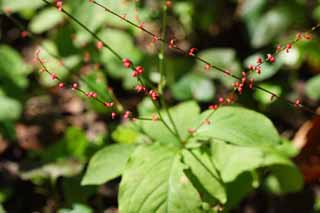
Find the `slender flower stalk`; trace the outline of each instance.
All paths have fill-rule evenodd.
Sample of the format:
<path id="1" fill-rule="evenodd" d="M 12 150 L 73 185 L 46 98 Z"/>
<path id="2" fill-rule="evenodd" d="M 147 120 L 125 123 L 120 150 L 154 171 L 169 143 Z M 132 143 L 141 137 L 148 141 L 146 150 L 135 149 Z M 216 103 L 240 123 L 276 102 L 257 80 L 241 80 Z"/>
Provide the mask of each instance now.
<path id="1" fill-rule="evenodd" d="M 188 51 L 186 51 L 176 45 L 174 39 L 167 40 L 165 37 L 160 37 L 145 28 L 140 26 L 129 20 L 125 17 L 123 17 L 95 0 L 91 0 L 90 2 L 100 7 L 109 13 L 119 18 L 138 29 L 147 34 L 153 38 L 157 38 L 157 41 L 164 42 L 162 43 L 168 44 L 169 49 L 172 49 L 182 54 L 193 58 L 205 64 L 206 70 L 214 69 L 218 71 L 239 81 L 241 81 L 242 77 L 237 76 L 233 74 L 229 71 L 213 64 L 211 64 L 205 59 L 201 58 L 195 54 L 197 48 L 192 48 Z M 283 51 L 288 51 L 287 44 L 289 44 L 290 49 L 295 43 L 299 41 L 303 38 L 309 40 L 312 38 L 311 33 L 315 31 L 320 28 L 320 24 L 316 25 L 309 30 L 304 33 L 299 33 L 294 40 L 284 45 L 280 45 L 281 48 L 277 48 L 274 54 L 268 54 L 266 59 L 260 59 L 260 63 L 257 66 L 258 72 L 261 71 L 261 65 L 269 61 L 269 62 L 273 63 L 275 60 L 275 55 L 276 55 Z M 302 104 L 301 101 L 297 106 L 296 101 L 292 101 L 284 97 L 282 97 L 269 90 L 262 87 L 254 85 L 251 79 L 251 83 L 247 82 L 250 88 L 260 90 L 270 95 L 273 99 L 276 98 L 285 102 L 290 105 L 294 107 L 300 108 L 315 115 L 319 115 L 317 112 Z M 240 92 L 242 92 L 242 86 Z"/>
<path id="2" fill-rule="evenodd" d="M 99 44 L 99 47 L 108 49 L 116 58 L 122 62 L 123 62 L 124 58 L 118 53 L 109 45 L 102 40 L 99 36 L 87 27 L 82 23 L 75 17 L 61 7 L 59 11 L 63 13 L 72 20 L 80 26 L 86 31 L 93 37 L 96 39 Z M 171 133 L 180 140 L 179 136 L 177 131 L 171 129 L 170 127 L 163 118 L 162 113 L 161 115 L 160 109 L 156 102 L 158 101 L 154 99 L 149 96 L 151 98 L 152 102 L 154 105 L 158 115 L 160 118 L 160 120 Z M 140 66 L 136 67 L 135 68 L 133 62 L 129 68 L 134 72 L 133 77 L 137 77 L 138 82 L 142 85 L 146 87 L 146 85 L 142 79 L 141 73 L 142 75 L 141 69 L 136 69 Z M 44 2 L 48 5 L 50 6 L 54 6 L 53 4 L 46 0 L 41 0 Z M 89 1 L 92 2 L 94 1 Z"/>

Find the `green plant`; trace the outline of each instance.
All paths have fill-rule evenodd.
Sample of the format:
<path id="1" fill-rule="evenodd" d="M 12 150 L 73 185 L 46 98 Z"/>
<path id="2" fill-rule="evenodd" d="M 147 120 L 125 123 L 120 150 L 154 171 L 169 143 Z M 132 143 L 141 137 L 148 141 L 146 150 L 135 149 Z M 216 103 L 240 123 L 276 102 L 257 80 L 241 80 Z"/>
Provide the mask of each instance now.
<path id="1" fill-rule="evenodd" d="M 283 100 L 291 106 L 316 114 L 313 110 L 301 103 L 300 99 L 291 100 L 280 96 L 280 92 L 272 92 L 273 86 L 262 86 L 255 83 L 270 77 L 278 70 L 282 62 L 276 57 L 283 52 L 289 52 L 298 41 L 311 39 L 311 33 L 320 27 L 320 24 L 305 33 L 298 33 L 294 40 L 284 45 L 277 46 L 275 52 L 251 57 L 246 60 L 247 71 L 239 72 L 223 68 L 225 60 L 229 63 L 233 62 L 233 53 L 226 49 L 198 53 L 196 48 L 184 50 L 178 46 L 176 40 L 167 36 L 166 29 L 166 13 L 172 2 L 163 0 L 162 33 L 161 37 L 147 30 L 142 23 L 137 24 L 96 1 L 89 0 L 94 6 L 102 8 L 108 13 L 151 36 L 152 43 L 159 44 L 159 68 L 160 79 L 156 84 L 146 77 L 146 69 L 142 66 L 135 66 L 133 61 L 138 60 L 139 54 L 127 57 L 114 49 L 108 42 L 100 38 L 113 36 L 107 33 L 99 35 L 85 23 L 63 7 L 63 1 L 57 0 L 53 4 L 46 0 L 41 0 L 46 4 L 55 6 L 83 30 L 94 38 L 97 51 L 102 51 L 111 62 L 105 66 L 120 68 L 134 87 L 136 92 L 147 97 L 151 107 L 137 116 L 122 105 L 112 90 L 107 88 L 105 80 L 97 84 L 98 72 L 84 77 L 80 75 L 76 81 L 65 79 L 64 73 L 56 73 L 45 57 L 50 56 L 60 61 L 59 57 L 50 53 L 50 44 L 35 53 L 35 61 L 40 63 L 40 71 L 48 73 L 51 79 L 47 79 L 47 84 L 57 85 L 60 90 L 72 89 L 88 100 L 99 111 L 109 113 L 112 120 L 121 119 L 125 121 L 114 131 L 113 138 L 116 143 L 101 149 L 92 157 L 82 181 L 82 185 L 99 185 L 121 176 L 119 195 L 119 204 L 120 212 L 209 212 L 228 211 L 237 205 L 241 199 L 254 189 L 261 186 L 277 194 L 299 191 L 303 185 L 303 179 L 297 168 L 290 159 L 297 153 L 290 143 L 281 137 L 269 119 L 263 115 L 235 104 L 235 97 L 251 90 L 259 91 L 258 98 L 265 94 L 267 98 Z M 197 61 L 196 68 L 206 72 L 219 72 L 225 75 L 218 77 L 229 83 L 230 91 L 226 96 L 217 98 L 217 102 L 210 105 L 203 113 L 197 103 L 192 101 L 182 103 L 172 108 L 168 108 L 164 94 L 169 82 L 165 67 L 166 63 L 165 47 Z M 184 76 L 180 82 L 170 88 L 178 99 L 183 100 L 194 98 L 201 101 L 209 101 L 214 95 L 214 89 L 204 76 L 192 73 Z M 71 146 L 63 152 L 81 160 L 85 159 L 86 141 L 81 139 L 81 145 L 74 147 L 67 141 L 61 146 Z M 36 33 L 46 31 L 50 26 L 38 27 L 43 25 L 40 14 L 31 26 L 31 30 Z M 211 93 L 192 93 L 197 84 L 209 89 Z M 50 25 L 54 25 L 62 18 L 60 13 L 51 19 Z M 262 45 L 261 35 L 253 43 L 257 46 Z M 70 69 L 66 63 L 60 63 L 66 72 Z M 62 148 L 57 146 L 57 159 Z M 31 32 L 23 31 L 27 35 L 32 36 Z M 315 83 L 310 83 L 310 87 L 314 87 Z M 236 70 L 239 64 L 234 64 Z M 180 93 L 187 90 L 187 94 Z M 80 132 L 78 137 L 83 138 Z M 45 12 L 51 13 L 51 9 Z"/>

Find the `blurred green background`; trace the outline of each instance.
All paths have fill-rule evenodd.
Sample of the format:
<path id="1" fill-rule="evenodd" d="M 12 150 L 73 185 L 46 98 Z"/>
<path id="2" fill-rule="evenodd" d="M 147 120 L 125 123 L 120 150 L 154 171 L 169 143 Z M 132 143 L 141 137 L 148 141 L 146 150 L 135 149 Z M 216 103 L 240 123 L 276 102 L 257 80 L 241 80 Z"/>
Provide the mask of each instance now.
<path id="1" fill-rule="evenodd" d="M 107 98 L 106 92 L 108 87 L 112 87 L 116 95 L 126 108 L 142 114 L 153 109 L 150 101 L 135 94 L 133 90 L 136 82 L 118 60 L 107 50 L 97 50 L 95 39 L 56 9 L 45 5 L 41 0 L 0 0 L 0 166 L 0 211 L 15 212 L 116 212 L 118 180 L 96 187 L 80 186 L 80 182 L 89 159 L 95 151 L 108 144 L 116 142 L 129 143 L 136 135 L 124 127 L 116 128 L 119 122 L 110 120 L 109 112 L 97 102 L 91 101 L 71 91 L 62 91 L 57 89 L 54 81 L 45 73 L 38 73 L 39 66 L 33 62 L 35 49 L 41 48 L 41 57 L 46 59 L 49 70 L 56 73 L 67 82 L 78 81 L 81 77 L 81 87 L 98 93 L 99 97 Z M 297 32 L 303 32 L 320 22 L 320 0 L 210 0 L 184 1 L 174 0 L 168 11 L 167 38 L 176 38 L 179 46 L 187 50 L 193 46 L 199 49 L 198 55 L 206 59 L 211 63 L 230 70 L 234 73 L 238 74 L 258 57 L 273 51 L 277 44 L 294 40 Z M 262 76 L 256 76 L 256 83 L 278 94 L 293 100 L 300 97 L 307 106 L 315 109 L 319 106 L 320 96 L 320 45 L 319 32 L 315 32 L 311 41 L 299 41 L 288 53 L 279 54 L 276 63 L 264 65 Z M 155 84 L 159 82 L 158 63 L 159 45 L 152 44 L 152 38 L 84 0 L 64 0 L 64 8 L 97 34 L 109 45 L 122 55 L 145 67 L 146 77 Z M 165 94 L 171 105 L 183 101 L 194 99 L 204 108 L 231 90 L 233 80 L 215 72 L 205 72 L 203 64 L 172 51 L 166 50 L 165 67 L 167 88 Z M 319 186 L 315 183 L 306 185 L 305 190 L 297 194 L 284 197 L 276 197 L 263 190 L 258 190 L 244 200 L 234 212 L 314 212 L 320 209 L 318 198 Z M 260 91 L 252 91 L 239 97 L 238 103 L 249 108 L 262 112 L 271 118 L 282 135 L 291 139 L 297 130 L 303 123 L 311 118 L 310 114 L 297 111 L 281 101 L 270 101 L 270 97 Z M 161 1 L 151 0 L 129 1 L 98 0 L 103 4 L 136 23 L 145 23 L 145 27 L 158 35 L 161 31 Z M 23 28 L 31 32 L 27 37 L 20 36 Z M 5 14 L 9 9 L 10 15 Z"/>

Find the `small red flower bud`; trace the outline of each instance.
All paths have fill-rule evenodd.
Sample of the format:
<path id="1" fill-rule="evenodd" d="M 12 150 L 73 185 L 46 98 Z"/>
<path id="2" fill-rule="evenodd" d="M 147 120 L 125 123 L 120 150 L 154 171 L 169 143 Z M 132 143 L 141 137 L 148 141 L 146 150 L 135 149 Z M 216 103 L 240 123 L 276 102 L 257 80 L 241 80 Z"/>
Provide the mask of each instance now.
<path id="1" fill-rule="evenodd" d="M 62 82 L 58 84 L 58 86 L 60 89 L 64 88 L 65 84 L 64 86 L 64 82 L 63 84 Z"/>
<path id="2" fill-rule="evenodd" d="M 220 104 L 224 103 L 225 99 L 222 97 L 220 97 L 218 101 L 219 101 Z"/>
<path id="3" fill-rule="evenodd" d="M 132 66 L 132 62 L 127 58 L 123 59 L 123 66 L 126 68 L 130 68 Z"/>
<path id="4" fill-rule="evenodd" d="M 171 49 L 175 47 L 175 40 L 173 39 L 172 38 L 169 42 L 168 47 Z"/>
<path id="5" fill-rule="evenodd" d="M 114 120 L 116 118 L 117 114 L 116 112 L 112 112 L 111 114 L 111 118 Z"/>
<path id="6" fill-rule="evenodd" d="M 209 109 L 212 110 L 216 110 L 220 107 L 216 104 L 213 104 L 209 106 Z"/>
<path id="7" fill-rule="evenodd" d="M 194 56 L 196 51 L 197 51 L 197 48 L 191 48 L 188 53 L 189 56 Z"/>
<path id="8" fill-rule="evenodd" d="M 272 63 L 274 63 L 276 61 L 275 57 L 271 54 L 267 54 L 266 62 L 267 61 L 268 61 Z"/>
<path id="9" fill-rule="evenodd" d="M 299 99 L 297 99 L 294 104 L 295 107 L 301 107 L 301 100 Z"/>
<path id="10" fill-rule="evenodd" d="M 156 101 L 157 100 L 159 96 L 157 92 L 153 90 L 150 90 L 149 93 L 149 95 L 153 101 Z"/>
<path id="11" fill-rule="evenodd" d="M 26 38 L 28 36 L 28 32 L 26 31 L 21 31 L 21 36 L 22 38 Z"/>
<path id="12" fill-rule="evenodd" d="M 289 42 L 286 46 L 286 50 L 285 48 L 287 54 L 288 52 L 289 54 L 289 49 L 293 48 L 292 47 L 292 44 L 290 43 Z"/>
<path id="13" fill-rule="evenodd" d="M 102 49 L 104 45 L 103 46 L 103 42 L 99 41 L 96 43 L 97 50 L 98 49 Z"/>
<path id="14" fill-rule="evenodd" d="M 59 12 L 60 11 L 61 13 L 63 4 L 62 0 L 56 0 L 56 6 Z"/>
<path id="15" fill-rule="evenodd" d="M 205 71 L 209 71 L 211 69 L 211 65 L 210 64 L 206 64 L 204 68 L 205 68 Z"/>
<path id="16" fill-rule="evenodd" d="M 251 64 L 249 64 L 248 67 L 249 70 L 251 71 L 255 70 L 255 66 L 254 66 Z"/>
<path id="17" fill-rule="evenodd" d="M 126 111 L 123 116 L 124 119 L 128 119 L 131 115 L 131 112 L 130 111 Z"/>
<path id="18" fill-rule="evenodd" d="M 57 78 L 57 74 L 53 73 L 51 73 L 51 78 L 52 80 L 56 80 Z"/>
<path id="19" fill-rule="evenodd" d="M 104 105 L 105 107 L 110 108 L 114 106 L 114 103 L 112 102 L 105 102 Z"/>
<path id="20" fill-rule="evenodd" d="M 146 92 L 146 88 L 145 87 L 141 85 L 137 85 L 135 88 L 135 89 L 138 93 L 142 92 Z"/>
<path id="21" fill-rule="evenodd" d="M 258 65 L 262 64 L 262 58 L 260 57 L 258 57 L 256 62 L 257 62 Z"/>
<path id="22" fill-rule="evenodd" d="M 72 90 L 77 90 L 78 88 L 78 84 L 77 83 L 73 83 L 72 86 Z"/>

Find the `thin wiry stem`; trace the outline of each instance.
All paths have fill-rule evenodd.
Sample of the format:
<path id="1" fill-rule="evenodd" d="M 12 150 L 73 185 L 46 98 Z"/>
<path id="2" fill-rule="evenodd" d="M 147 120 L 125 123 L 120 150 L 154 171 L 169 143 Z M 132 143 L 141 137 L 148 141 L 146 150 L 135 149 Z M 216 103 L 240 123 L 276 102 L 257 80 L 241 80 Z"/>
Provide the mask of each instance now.
<path id="1" fill-rule="evenodd" d="M 78 20 L 78 19 L 62 8 L 61 7 L 61 12 L 63 13 L 72 20 L 80 26 L 86 31 L 93 37 L 98 41 L 102 43 L 104 48 L 107 48 L 116 58 L 122 62 L 123 58 L 123 57 L 114 50 L 111 46 L 107 44 L 95 33 Z M 172 131 L 168 124 L 162 119 L 162 116 L 160 110 L 154 100 L 151 99 L 154 104 L 156 108 L 157 113 L 160 118 L 160 120 L 176 138 L 178 133 Z M 53 4 L 46 0 L 41 0 L 44 2 L 48 5 L 53 6 L 54 6 Z M 134 66 L 133 63 L 130 67 L 130 69 L 134 70 Z M 142 82 L 140 77 L 138 80 L 140 79 L 140 83 L 141 82 L 143 86 L 145 85 L 143 81 Z M 179 137 L 178 138 L 179 140 Z"/>
<path id="2" fill-rule="evenodd" d="M 109 13 L 119 18 L 138 29 L 153 37 L 153 38 L 157 38 L 157 41 L 160 41 L 166 44 L 170 41 L 165 39 L 167 38 L 160 37 L 145 28 L 138 25 L 113 11 L 107 7 L 101 4 L 94 0 L 92 2 L 92 3 L 102 8 Z M 194 54 L 190 55 L 189 52 L 186 51 L 176 45 L 174 45 L 171 49 L 175 50 L 180 53 L 187 56 L 192 57 L 200 62 L 210 66 L 210 68 L 214 69 L 220 72 L 237 80 L 241 80 L 241 77 L 235 75 L 218 66 L 212 64 L 206 60 Z M 291 106 L 298 107 L 310 113 L 315 115 L 319 115 L 317 112 L 304 105 L 300 103 L 298 105 L 294 102 L 284 97 L 282 97 L 269 90 L 264 88 L 260 86 L 253 85 L 253 89 L 260 90 L 270 95 L 272 96 L 270 97 L 276 98 L 285 102 Z M 320 24 L 317 24 L 317 25 L 313 27 L 309 30 L 304 33 L 310 33 L 320 28 Z M 290 43 L 294 44 L 299 40 L 294 40 Z M 285 49 L 286 48 L 282 48 L 281 51 L 278 51 L 277 54 Z M 265 60 L 262 62 L 264 63 L 267 61 Z"/>

